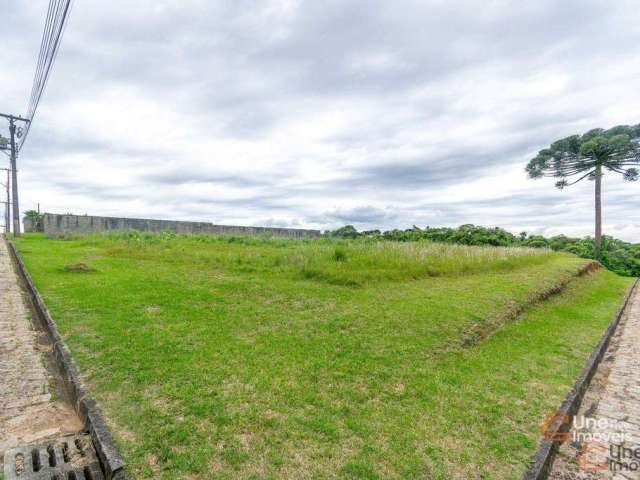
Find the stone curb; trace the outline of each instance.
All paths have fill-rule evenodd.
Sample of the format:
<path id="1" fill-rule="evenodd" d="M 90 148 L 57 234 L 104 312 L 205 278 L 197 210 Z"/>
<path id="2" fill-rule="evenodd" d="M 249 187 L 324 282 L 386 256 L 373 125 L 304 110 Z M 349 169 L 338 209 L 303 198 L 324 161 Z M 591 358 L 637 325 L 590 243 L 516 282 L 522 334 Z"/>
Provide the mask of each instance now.
<path id="1" fill-rule="evenodd" d="M 8 245 L 10 254 L 16 266 L 20 277 L 26 287 L 36 314 L 52 345 L 55 361 L 62 374 L 64 385 L 71 399 L 76 412 L 85 425 L 85 429 L 90 433 L 97 453 L 105 473 L 106 480 L 122 480 L 129 477 L 125 469 L 125 462 L 119 452 L 101 412 L 95 401 L 88 398 L 79 376 L 78 370 L 69 350 L 58 331 L 55 323 L 41 296 L 37 290 L 19 254 L 12 243 L 5 239 Z"/>
<path id="2" fill-rule="evenodd" d="M 560 434 L 568 431 L 568 425 L 563 422 L 563 418 L 571 417 L 577 413 L 584 395 L 606 351 L 612 337 L 615 332 L 633 291 L 637 288 L 640 279 L 636 279 L 627 292 L 617 312 L 597 345 L 590 355 L 583 369 L 574 386 L 560 406 L 557 412 L 556 419 L 548 428 L 549 435 L 553 438 L 558 438 Z M 532 458 L 528 467 L 522 476 L 522 480 L 546 480 L 550 472 L 561 441 L 542 438 L 537 450 Z"/>

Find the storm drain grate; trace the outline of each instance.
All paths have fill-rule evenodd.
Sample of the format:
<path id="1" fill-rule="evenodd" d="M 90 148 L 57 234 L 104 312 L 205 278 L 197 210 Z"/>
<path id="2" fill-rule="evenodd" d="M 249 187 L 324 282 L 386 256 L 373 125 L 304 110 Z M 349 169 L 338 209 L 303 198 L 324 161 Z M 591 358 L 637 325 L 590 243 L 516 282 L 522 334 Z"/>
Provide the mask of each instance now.
<path id="1" fill-rule="evenodd" d="M 105 480 L 90 436 L 82 434 L 59 438 L 46 443 L 16 448 L 6 451 L 4 457 L 4 480 Z"/>

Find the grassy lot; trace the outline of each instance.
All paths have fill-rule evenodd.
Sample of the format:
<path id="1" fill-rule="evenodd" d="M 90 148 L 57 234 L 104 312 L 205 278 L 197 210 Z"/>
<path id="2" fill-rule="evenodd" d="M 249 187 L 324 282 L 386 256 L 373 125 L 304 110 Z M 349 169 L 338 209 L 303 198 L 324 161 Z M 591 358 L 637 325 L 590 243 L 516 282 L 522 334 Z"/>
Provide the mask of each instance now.
<path id="1" fill-rule="evenodd" d="M 26 235 L 15 242 L 77 360 L 87 383 L 109 418 L 120 444 L 136 478 L 518 478 L 537 444 L 539 420 L 564 397 L 619 304 L 631 281 L 604 270 L 573 280 L 565 291 L 513 320 L 509 313 L 544 289 L 574 275 L 586 260 L 540 250 L 465 247 L 418 243 L 377 243 L 328 241 L 290 241 L 158 235 L 126 234 L 51 241 L 37 235 Z M 484 340 L 468 344 L 468 332 L 488 328 Z M 79 263 L 87 264 L 89 270 L 67 267 Z"/>

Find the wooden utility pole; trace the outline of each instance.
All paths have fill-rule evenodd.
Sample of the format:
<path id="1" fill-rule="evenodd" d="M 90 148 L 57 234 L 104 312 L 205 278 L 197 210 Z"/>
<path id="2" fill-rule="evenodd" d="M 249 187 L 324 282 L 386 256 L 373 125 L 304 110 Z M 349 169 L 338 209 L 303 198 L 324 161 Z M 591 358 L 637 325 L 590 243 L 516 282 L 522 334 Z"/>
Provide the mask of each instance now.
<path id="1" fill-rule="evenodd" d="M 18 116 L 0 113 L 0 117 L 3 117 L 9 119 L 10 143 L 11 174 L 13 217 L 13 227 L 15 236 L 20 236 L 20 227 L 19 204 L 18 194 L 17 171 L 16 158 L 17 160 L 16 133 L 16 121 L 21 121 L 29 124 L 29 120 Z"/>

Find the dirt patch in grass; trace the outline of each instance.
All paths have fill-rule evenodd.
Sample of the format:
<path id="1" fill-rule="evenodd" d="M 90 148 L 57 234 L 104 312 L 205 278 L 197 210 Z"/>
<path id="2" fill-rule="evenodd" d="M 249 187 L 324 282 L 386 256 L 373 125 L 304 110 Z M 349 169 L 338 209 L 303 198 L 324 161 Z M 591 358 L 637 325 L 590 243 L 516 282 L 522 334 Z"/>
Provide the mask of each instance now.
<path id="1" fill-rule="evenodd" d="M 84 263 L 69 263 L 71 264 L 66 264 L 63 268 L 64 272 L 81 273 L 86 273 L 93 272 L 96 270 L 95 269 L 88 265 Z"/>

